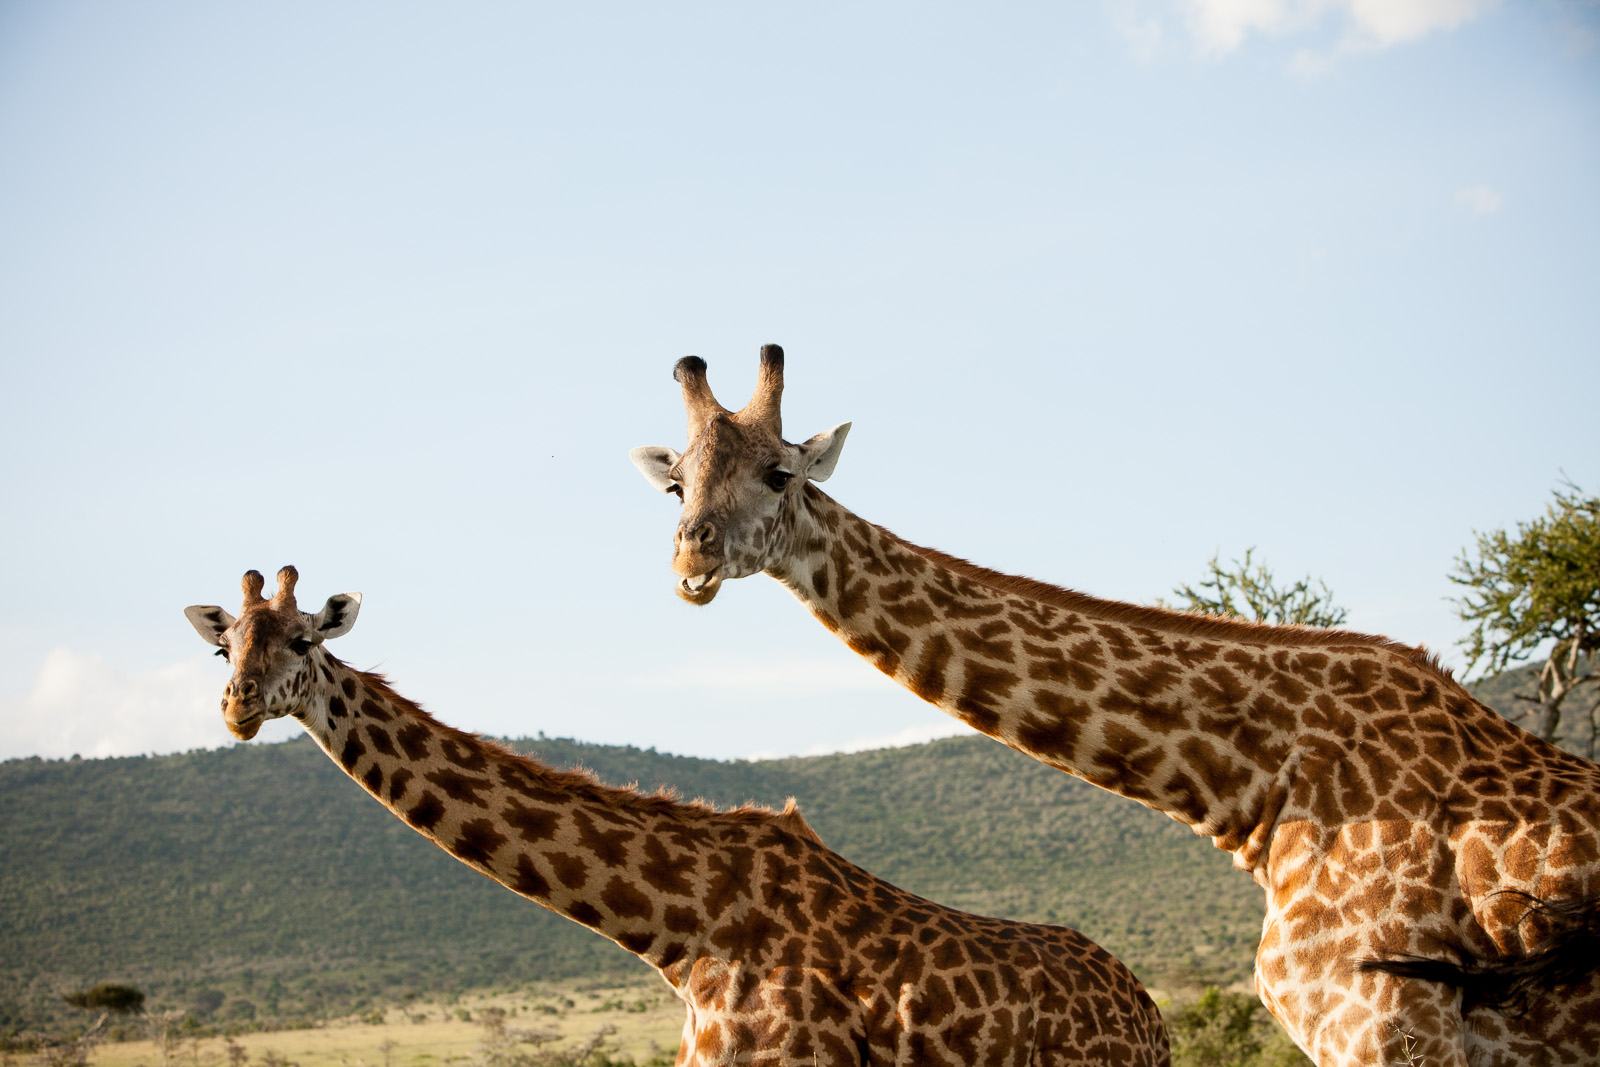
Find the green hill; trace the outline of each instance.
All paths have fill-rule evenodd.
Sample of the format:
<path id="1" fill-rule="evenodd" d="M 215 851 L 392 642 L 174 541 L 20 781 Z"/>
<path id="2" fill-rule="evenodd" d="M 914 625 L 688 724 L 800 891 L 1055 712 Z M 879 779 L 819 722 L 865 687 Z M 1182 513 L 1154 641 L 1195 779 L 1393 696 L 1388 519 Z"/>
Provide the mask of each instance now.
<path id="1" fill-rule="evenodd" d="M 523 984 L 531 980 L 642 970 L 642 964 L 609 942 L 513 895 L 454 861 L 389 815 L 304 737 L 294 742 L 165 756 L 85 761 L 13 760 L 0 768 L 0 1034 L 65 1020 L 59 992 L 101 981 L 128 980 L 150 993 L 154 1005 L 200 1005 L 225 1017 L 294 1019 L 396 1002 L 408 994 Z M 1036 763 L 987 739 L 971 737 L 894 750 L 759 762 L 723 762 L 543 738 L 515 746 L 555 766 L 585 765 L 610 782 L 670 787 L 726 805 L 751 800 L 776 805 L 793 794 L 825 841 L 853 861 L 913 891 L 969 911 L 1074 925 L 1123 959 L 1152 986 L 1229 982 L 1248 976 L 1263 913 L 1261 892 L 1225 855 L 1175 822 Z"/>
<path id="2" fill-rule="evenodd" d="M 513 895 L 456 862 L 401 824 L 305 740 L 159 757 L 81 761 L 16 760 L 0 764 L 0 902 L 0 1032 L 66 1018 L 58 993 L 105 979 L 131 981 L 173 1007 L 227 997 L 223 1015 L 289 1018 L 398 1000 L 408 992 L 447 991 L 643 967 L 610 942 Z M 905 749 L 763 762 L 722 762 L 556 740 L 521 741 L 516 746 L 554 765 L 585 764 L 607 781 L 665 785 L 724 804 L 798 797 L 812 825 L 842 854 L 904 887 L 967 910 L 1070 924 L 1090 934 L 1154 982 L 1229 981 L 1247 974 L 1261 919 L 1261 892 L 1211 845 L 1170 820 L 1029 760 L 989 740 L 974 736 Z"/>

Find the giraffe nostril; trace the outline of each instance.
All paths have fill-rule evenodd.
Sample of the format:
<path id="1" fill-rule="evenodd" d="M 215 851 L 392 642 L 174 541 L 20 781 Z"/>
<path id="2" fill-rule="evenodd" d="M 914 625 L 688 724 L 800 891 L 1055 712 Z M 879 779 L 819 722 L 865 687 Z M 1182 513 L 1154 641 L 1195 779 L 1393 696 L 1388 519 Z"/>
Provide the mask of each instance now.
<path id="1" fill-rule="evenodd" d="M 246 680 L 238 686 L 239 695 L 243 698 L 248 698 L 254 696 L 258 689 L 257 683 L 253 680 Z"/>
<path id="2" fill-rule="evenodd" d="M 703 546 L 710 543 L 716 536 L 716 527 L 710 522 L 703 522 L 696 528 L 691 536 L 694 541 Z"/>

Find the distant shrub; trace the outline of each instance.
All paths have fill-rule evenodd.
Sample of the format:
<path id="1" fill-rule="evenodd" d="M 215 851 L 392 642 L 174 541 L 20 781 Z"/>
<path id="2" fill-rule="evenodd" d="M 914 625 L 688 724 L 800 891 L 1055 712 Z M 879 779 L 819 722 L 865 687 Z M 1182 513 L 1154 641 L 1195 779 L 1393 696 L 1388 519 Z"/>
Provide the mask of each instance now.
<path id="1" fill-rule="evenodd" d="M 112 983 L 103 983 L 93 987 L 63 995 L 63 1000 L 76 1007 L 92 1011 L 105 1011 L 119 1015 L 135 1014 L 143 1010 L 145 995 L 134 986 Z"/>
<path id="2" fill-rule="evenodd" d="M 216 1013 L 226 1000 L 225 994 L 218 990 L 206 988 L 195 993 L 191 1001 L 192 1009 L 195 1015 L 208 1018 Z"/>
<path id="3" fill-rule="evenodd" d="M 1197 1002 L 1171 1014 L 1168 1024 L 1173 1056 L 1173 1067 L 1313 1067 L 1312 1062 L 1304 1056 L 1255 997 L 1223 992 L 1215 987 L 1207 987 Z"/>

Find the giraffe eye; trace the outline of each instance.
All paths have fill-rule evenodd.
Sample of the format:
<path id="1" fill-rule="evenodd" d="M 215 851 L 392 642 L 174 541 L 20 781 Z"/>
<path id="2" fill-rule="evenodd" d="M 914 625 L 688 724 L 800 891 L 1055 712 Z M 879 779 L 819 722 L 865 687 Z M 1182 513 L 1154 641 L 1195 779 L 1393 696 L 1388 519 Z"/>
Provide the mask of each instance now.
<path id="1" fill-rule="evenodd" d="M 302 656 L 306 655 L 312 646 L 311 642 L 301 638 L 291 639 L 289 643 L 290 649 L 296 654 Z"/>
<path id="2" fill-rule="evenodd" d="M 765 484 L 775 492 L 782 492 L 793 477 L 791 473 L 777 468 L 768 472 L 764 479 Z"/>
<path id="3" fill-rule="evenodd" d="M 228 650 L 224 647 L 219 647 L 214 654 L 225 659 L 225 661 L 229 660 Z"/>
<path id="4" fill-rule="evenodd" d="M 666 492 L 676 495 L 681 502 L 684 498 L 684 492 L 681 485 L 675 483 L 666 490 Z"/>

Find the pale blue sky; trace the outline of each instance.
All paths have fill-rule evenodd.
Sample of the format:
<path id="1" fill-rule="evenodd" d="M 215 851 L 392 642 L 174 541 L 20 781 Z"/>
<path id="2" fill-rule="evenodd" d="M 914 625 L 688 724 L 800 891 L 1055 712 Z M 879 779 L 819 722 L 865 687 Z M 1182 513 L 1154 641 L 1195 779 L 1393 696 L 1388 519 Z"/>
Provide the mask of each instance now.
<path id="1" fill-rule="evenodd" d="M 366 594 L 361 622 L 334 650 L 360 667 L 378 665 L 448 722 L 496 734 L 552 733 L 717 757 L 802 752 L 945 729 L 949 719 L 877 677 L 765 577 L 732 583 L 703 611 L 676 600 L 667 564 L 676 503 L 650 490 L 625 459 L 631 445 L 683 443 L 672 362 L 696 352 L 728 405 L 743 403 L 764 341 L 787 347 L 786 430 L 799 439 L 846 419 L 856 424 L 829 492 L 871 521 L 975 561 L 1118 598 L 1147 602 L 1251 544 L 1284 576 L 1323 576 L 1359 626 L 1455 653 L 1448 569 L 1473 531 L 1533 517 L 1562 473 L 1600 487 L 1600 8 L 1593 2 L 1392 1 L 1377 22 L 1350 3 L 1151 1 L 1076 5 L 531 5 L 10 3 L 0 8 L 0 508 L 0 755 L 165 751 L 225 741 L 215 708 L 226 675 L 179 614 L 195 601 L 237 607 L 239 573 L 297 563 L 305 602 L 351 588 Z"/>

